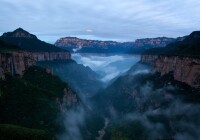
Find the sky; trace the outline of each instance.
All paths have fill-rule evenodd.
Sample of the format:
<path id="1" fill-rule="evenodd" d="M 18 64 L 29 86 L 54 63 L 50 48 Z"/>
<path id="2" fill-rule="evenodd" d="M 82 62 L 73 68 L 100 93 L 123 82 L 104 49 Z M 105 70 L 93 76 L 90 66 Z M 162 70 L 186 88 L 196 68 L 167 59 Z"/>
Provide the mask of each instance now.
<path id="1" fill-rule="evenodd" d="M 167 37 L 177 37 L 189 34 L 195 30 L 200 30 L 200 0 L 32 0 L 0 0 L 0 32 L 1 34 L 5 32 L 12 31 L 20 27 L 38 36 L 42 40 L 53 43 L 61 37 L 77 37 L 86 39 L 109 40 L 113 40 L 122 42 L 127 41 L 133 41 L 140 38 L 149 38 L 166 36 Z"/>

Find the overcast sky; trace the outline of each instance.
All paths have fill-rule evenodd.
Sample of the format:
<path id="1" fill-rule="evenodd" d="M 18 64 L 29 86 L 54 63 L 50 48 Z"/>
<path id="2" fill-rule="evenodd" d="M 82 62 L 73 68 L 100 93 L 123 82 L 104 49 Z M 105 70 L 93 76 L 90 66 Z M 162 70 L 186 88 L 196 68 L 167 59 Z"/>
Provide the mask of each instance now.
<path id="1" fill-rule="evenodd" d="M 155 37 L 161 36 L 174 37 L 183 36 L 195 30 L 200 30 L 200 0 L 0 0 L 0 33 L 11 31 L 19 27 L 21 27 L 28 31 L 37 35 L 41 39 L 48 42 L 54 43 L 58 38 L 68 36 L 74 36 L 89 39 L 125 41 L 133 41 L 138 38 Z"/>

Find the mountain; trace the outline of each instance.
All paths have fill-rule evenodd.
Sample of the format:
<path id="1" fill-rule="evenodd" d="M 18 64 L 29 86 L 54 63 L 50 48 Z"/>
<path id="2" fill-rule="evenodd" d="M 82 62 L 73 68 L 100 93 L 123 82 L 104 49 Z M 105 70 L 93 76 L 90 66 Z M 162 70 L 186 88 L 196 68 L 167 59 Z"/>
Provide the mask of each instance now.
<path id="1" fill-rule="evenodd" d="M 71 57 L 70 53 L 67 51 L 63 49 L 57 47 L 51 44 L 45 42 L 38 39 L 35 35 L 31 34 L 23 29 L 21 28 L 19 28 L 12 32 L 9 32 L 5 33 L 0 37 L 0 41 L 1 40 L 13 46 L 19 46 L 15 48 L 19 48 L 25 51 L 31 52 L 32 53 L 35 60 L 38 61 L 44 61 L 48 60 L 49 61 L 59 59 L 70 59 Z"/>
<path id="2" fill-rule="evenodd" d="M 72 51 L 77 52 L 94 53 L 111 53 L 126 52 L 129 48 L 133 46 L 133 42 L 129 42 L 121 43 L 113 41 L 105 41 L 91 40 L 81 39 L 74 37 L 63 37 L 65 38 L 61 38 L 55 42 L 55 45 L 61 48 L 63 48 Z"/>
<path id="3" fill-rule="evenodd" d="M 170 43 L 175 41 L 177 39 L 172 38 L 168 38 L 164 37 L 154 38 L 138 39 L 134 42 L 123 42 L 123 43 L 112 41 L 105 41 L 89 40 L 81 39 L 74 37 L 64 37 L 66 38 L 62 38 L 56 41 L 55 45 L 61 48 L 76 52 L 97 53 L 136 53 L 136 54 L 140 53 L 149 48 L 152 48 L 163 47 Z"/>
<path id="4" fill-rule="evenodd" d="M 14 45 L 18 46 L 22 49 L 31 52 L 64 52 L 65 50 L 58 48 L 53 45 L 49 44 L 38 39 L 35 35 L 31 34 L 30 33 L 26 31 L 21 28 L 18 28 L 12 32 L 8 32 L 3 34 L 0 38 L 6 42 L 8 42 Z"/>

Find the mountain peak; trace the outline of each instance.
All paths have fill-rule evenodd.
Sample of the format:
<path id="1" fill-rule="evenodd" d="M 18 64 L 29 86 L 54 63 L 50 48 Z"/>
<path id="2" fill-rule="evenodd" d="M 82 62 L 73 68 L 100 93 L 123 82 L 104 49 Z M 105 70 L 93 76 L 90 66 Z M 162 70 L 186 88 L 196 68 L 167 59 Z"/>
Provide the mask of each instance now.
<path id="1" fill-rule="evenodd" d="M 196 38 L 200 39 L 200 31 L 195 31 L 191 33 L 190 36 L 190 37 L 195 38 Z"/>
<path id="2" fill-rule="evenodd" d="M 31 34 L 27 31 L 21 28 L 18 28 L 12 32 L 8 32 L 3 34 L 2 37 L 6 37 L 21 38 L 29 38 L 30 40 L 30 38 L 34 39 L 38 39 L 37 38 L 35 35 Z"/>

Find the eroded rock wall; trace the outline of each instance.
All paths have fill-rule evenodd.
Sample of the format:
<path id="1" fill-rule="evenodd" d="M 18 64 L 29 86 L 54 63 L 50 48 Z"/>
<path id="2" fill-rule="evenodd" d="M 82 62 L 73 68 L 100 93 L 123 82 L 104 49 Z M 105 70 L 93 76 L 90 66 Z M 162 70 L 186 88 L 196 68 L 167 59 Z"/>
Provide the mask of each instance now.
<path id="1" fill-rule="evenodd" d="M 153 71 L 156 72 L 160 72 L 162 76 L 163 75 L 166 74 L 170 72 L 173 72 L 174 79 L 178 81 L 184 82 L 193 87 L 200 88 L 200 59 L 191 58 L 187 57 L 171 56 L 164 56 L 148 55 L 144 55 L 142 56 L 141 57 L 141 61 L 144 62 L 151 64 L 153 67 Z"/>
<path id="2" fill-rule="evenodd" d="M 18 52 L 10 52 L 0 53 L 0 78 L 4 78 L 4 74 L 6 73 L 10 73 L 12 75 L 22 75 L 24 71 L 35 64 L 35 61 L 33 55 L 30 53 L 22 51 Z"/>

